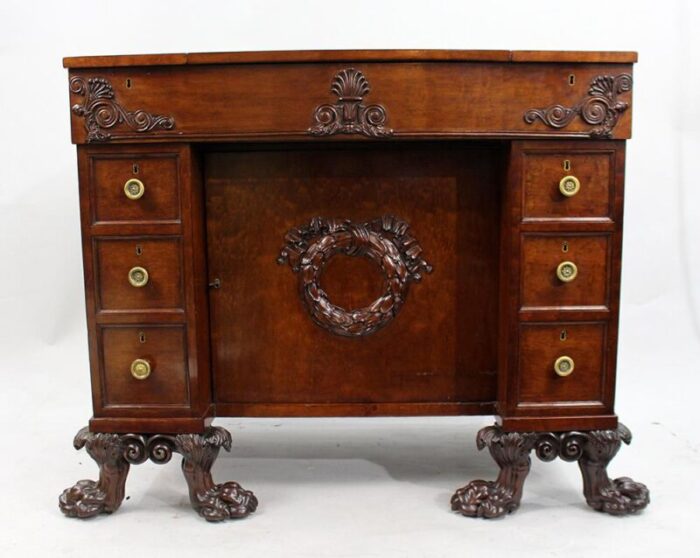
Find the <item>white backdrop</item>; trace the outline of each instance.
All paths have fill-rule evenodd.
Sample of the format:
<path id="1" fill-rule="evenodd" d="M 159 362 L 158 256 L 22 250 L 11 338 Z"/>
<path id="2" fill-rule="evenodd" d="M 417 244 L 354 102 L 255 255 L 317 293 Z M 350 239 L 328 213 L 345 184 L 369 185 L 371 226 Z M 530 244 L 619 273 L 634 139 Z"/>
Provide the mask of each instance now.
<path id="1" fill-rule="evenodd" d="M 595 529 L 640 529 L 657 537 L 625 542 L 616 553 L 653 554 L 699 538 L 688 514 L 680 507 L 700 504 L 699 489 L 691 471 L 698 466 L 699 435 L 694 427 L 700 379 L 700 187 L 696 184 L 700 154 L 699 51 L 700 2 L 615 0 L 451 2 L 371 1 L 326 2 L 145 0 L 50 2 L 2 0 L 0 7 L 0 327 L 0 409 L 6 453 L 1 463 L 4 501 L 0 509 L 0 550 L 6 544 L 17 556 L 34 549 L 59 548 L 59 554 L 80 555 L 81 547 L 73 537 L 85 537 L 92 532 L 110 533 L 107 520 L 80 527 L 59 517 L 54 496 L 77 477 L 77 463 L 88 460 L 70 449 L 71 436 L 91 416 L 85 329 L 75 154 L 70 141 L 67 73 L 61 66 L 62 56 L 109 54 L 252 50 L 385 48 L 603 50 L 638 50 L 640 59 L 634 73 L 634 134 L 628 144 L 622 301 L 617 412 L 638 436 L 635 444 L 621 452 L 618 463 L 651 485 L 653 502 L 646 514 L 624 522 L 595 523 Z M 401 546 L 401 540 L 378 536 L 372 545 L 378 555 L 447 555 L 467 548 L 455 533 L 479 532 L 485 544 L 504 528 L 457 521 L 447 537 L 439 536 L 431 544 Z M 274 546 L 275 527 L 267 525 L 265 552 L 273 555 L 324 554 L 319 548 Z M 474 452 L 472 437 L 482 419 L 463 420 L 443 428 L 467 429 L 463 452 Z M 272 427 L 265 421 L 222 422 L 232 428 L 260 433 Z M 49 538 L 26 535 L 39 518 L 54 530 Z M 589 516 L 576 509 L 565 512 L 573 533 Z M 329 556 L 370 556 L 362 547 L 346 546 L 344 552 L 326 550 Z M 234 539 L 250 528 L 259 536 L 254 519 L 229 531 Z M 191 520 L 193 538 L 212 533 L 211 527 Z M 389 433 L 396 423 L 380 419 L 370 424 Z M 579 531 L 579 544 L 567 549 L 569 557 L 588 547 Z M 150 522 L 170 519 L 167 506 Z M 145 473 L 156 484 L 164 469 Z M 108 519 L 116 530 L 125 527 L 116 516 Z M 558 552 L 543 539 L 539 551 Z M 419 428 L 431 421 L 403 421 Z M 300 432 L 300 444 L 315 437 Z M 493 470 L 484 459 L 482 475 Z M 7 501 L 21 501 L 19 511 Z M 431 500 L 431 513 L 441 511 Z M 88 465 L 80 474 L 94 474 Z"/>

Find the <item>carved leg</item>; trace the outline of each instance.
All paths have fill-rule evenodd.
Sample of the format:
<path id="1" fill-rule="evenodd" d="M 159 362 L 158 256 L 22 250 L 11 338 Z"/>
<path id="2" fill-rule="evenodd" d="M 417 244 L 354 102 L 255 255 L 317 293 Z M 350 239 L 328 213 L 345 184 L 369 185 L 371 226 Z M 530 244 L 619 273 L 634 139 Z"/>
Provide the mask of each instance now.
<path id="1" fill-rule="evenodd" d="M 646 486 L 625 477 L 612 480 L 608 477 L 606 467 L 618 452 L 622 442 L 630 444 L 632 434 L 621 423 L 616 430 L 602 430 L 583 432 L 506 433 L 498 426 L 484 428 L 477 434 L 477 446 L 480 451 L 486 446 L 501 469 L 496 482 L 477 480 L 456 491 L 452 499 L 452 509 L 467 516 L 490 518 L 499 517 L 516 510 L 520 503 L 524 481 L 529 471 L 530 463 L 529 453 L 533 450 L 542 461 L 553 461 L 557 456 L 566 461 L 578 461 L 583 476 L 584 492 L 587 503 L 594 509 L 616 515 L 624 515 L 642 510 L 649 502 L 649 492 Z"/>
<path id="2" fill-rule="evenodd" d="M 59 507 L 64 514 L 70 517 L 86 518 L 95 516 L 101 513 L 111 513 L 117 510 L 124 498 L 125 492 L 125 485 L 130 466 L 123 456 L 123 446 L 119 435 L 103 433 L 90 433 L 87 427 L 79 431 L 74 440 L 74 447 L 78 450 L 84 446 L 89 455 L 96 461 L 99 467 L 99 478 L 97 482 L 90 480 L 80 480 L 73 486 L 63 491 L 59 498 Z"/>
<path id="3" fill-rule="evenodd" d="M 622 442 L 629 445 L 631 441 L 631 432 L 620 423 L 617 430 L 599 431 L 590 432 L 578 463 L 583 477 L 584 494 L 588 505 L 597 510 L 614 515 L 624 515 L 637 512 L 645 508 L 650 500 L 648 489 L 644 484 L 638 483 L 627 477 L 623 477 L 612 480 L 608 477 L 607 466 L 617 453 L 621 446 Z"/>
<path id="4" fill-rule="evenodd" d="M 203 434 L 185 434 L 174 437 L 177 451 L 183 455 L 182 469 L 189 487 L 190 498 L 193 508 L 208 521 L 214 522 L 232 518 L 242 518 L 255 511 L 258 505 L 257 499 L 252 492 L 244 489 L 237 483 L 232 481 L 221 484 L 214 484 L 211 473 L 211 468 L 222 446 L 229 452 L 231 445 L 231 437 L 229 432 L 220 427 L 211 427 Z"/>
<path id="5" fill-rule="evenodd" d="M 530 459 L 529 454 L 532 448 L 533 437 L 532 433 L 504 433 L 499 426 L 491 426 L 480 430 L 477 436 L 477 446 L 479 450 L 488 447 L 490 454 L 499 466 L 500 471 L 496 481 L 476 480 L 457 490 L 451 499 L 452 509 L 470 517 L 494 518 L 503 516 L 516 510 L 520 503 L 524 483 L 530 469 Z"/>
<path id="6" fill-rule="evenodd" d="M 63 492 L 59 498 L 59 508 L 69 517 L 85 518 L 116 511 L 124 498 L 124 488 L 130 464 L 139 464 L 149 460 L 161 464 L 169 462 L 174 451 L 183 455 L 182 468 L 189 487 L 190 499 L 194 508 L 208 521 L 219 521 L 229 518 L 245 517 L 257 509 L 258 501 L 252 492 L 243 489 L 235 481 L 214 485 L 210 470 L 222 446 L 229 452 L 231 448 L 231 435 L 222 427 L 209 427 L 203 434 L 154 435 L 92 433 L 85 427 L 76 436 L 74 444 L 77 450 L 85 446 L 90 456 L 98 463 L 100 470 L 99 481 L 82 480 Z"/>

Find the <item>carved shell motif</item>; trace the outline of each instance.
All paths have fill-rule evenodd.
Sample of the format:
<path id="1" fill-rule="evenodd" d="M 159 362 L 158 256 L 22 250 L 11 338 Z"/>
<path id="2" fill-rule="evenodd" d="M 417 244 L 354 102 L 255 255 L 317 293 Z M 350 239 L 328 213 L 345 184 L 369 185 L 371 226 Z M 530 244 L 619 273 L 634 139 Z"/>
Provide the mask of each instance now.
<path id="1" fill-rule="evenodd" d="M 380 104 L 366 105 L 362 103 L 364 97 L 370 93 L 370 87 L 368 81 L 362 72 L 353 68 L 348 68 L 339 71 L 334 77 L 331 83 L 331 92 L 338 97 L 338 102 L 334 104 L 324 104 L 317 107 L 313 113 L 314 125 L 307 130 L 313 136 L 325 136 L 337 134 L 360 134 L 371 137 L 385 137 L 393 135 L 393 130 L 386 127 L 387 115 L 385 108 Z"/>
<path id="2" fill-rule="evenodd" d="M 336 74 L 332 82 L 331 88 L 331 92 L 338 96 L 340 101 L 349 100 L 362 100 L 362 97 L 370 93 L 370 86 L 363 73 L 351 68 L 342 70 Z"/>

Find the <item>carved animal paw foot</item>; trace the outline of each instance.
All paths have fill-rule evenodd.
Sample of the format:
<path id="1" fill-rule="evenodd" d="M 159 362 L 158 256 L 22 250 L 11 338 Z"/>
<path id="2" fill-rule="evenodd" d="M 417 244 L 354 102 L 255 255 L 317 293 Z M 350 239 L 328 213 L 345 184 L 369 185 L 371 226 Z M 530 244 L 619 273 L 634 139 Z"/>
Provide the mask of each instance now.
<path id="1" fill-rule="evenodd" d="M 625 515 L 638 512 L 645 508 L 650 503 L 649 490 L 645 485 L 634 481 L 630 478 L 626 477 L 621 477 L 610 482 L 609 486 L 602 488 L 596 497 L 589 499 L 588 504 L 595 509 L 613 515 Z"/>
<path id="2" fill-rule="evenodd" d="M 456 491 L 451 500 L 452 510 L 470 517 L 497 518 L 512 512 L 518 508 L 519 502 L 514 500 L 513 492 L 505 487 L 493 481 L 475 480 Z"/>
<path id="3" fill-rule="evenodd" d="M 80 480 L 73 486 L 63 491 L 59 498 L 59 507 L 64 514 L 69 517 L 86 518 L 93 517 L 102 513 L 109 513 L 113 510 L 106 509 L 106 502 L 107 494 L 102 490 L 97 482 L 90 480 Z"/>
<path id="4" fill-rule="evenodd" d="M 197 495 L 198 502 L 196 507 L 200 515 L 208 521 L 214 522 L 245 517 L 256 510 L 258 505 L 258 501 L 252 491 L 245 490 L 237 482 L 230 481 L 225 483 L 219 484 L 208 490 Z"/>

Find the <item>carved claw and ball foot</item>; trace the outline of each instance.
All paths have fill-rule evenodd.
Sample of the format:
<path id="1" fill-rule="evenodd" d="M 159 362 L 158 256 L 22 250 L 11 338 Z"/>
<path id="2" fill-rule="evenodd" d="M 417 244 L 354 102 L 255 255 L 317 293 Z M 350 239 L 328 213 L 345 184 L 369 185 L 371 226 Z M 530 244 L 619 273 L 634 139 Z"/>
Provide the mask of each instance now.
<path id="1" fill-rule="evenodd" d="M 110 513 L 116 511 L 124 498 L 125 485 L 130 465 L 123 455 L 121 439 L 119 435 L 106 433 L 90 433 L 87 428 L 82 428 L 74 438 L 74 447 L 78 450 L 85 446 L 88 453 L 99 466 L 99 481 L 80 480 L 73 486 L 65 490 L 59 497 L 59 507 L 64 514 L 70 517 L 85 518 L 92 517 L 101 513 Z"/>
<path id="2" fill-rule="evenodd" d="M 155 435 L 93 433 L 84 427 L 75 437 L 74 445 L 77 450 L 84 447 L 99 466 L 99 481 L 82 480 L 64 491 L 59 498 L 59 507 L 64 514 L 70 517 L 86 518 L 116 511 L 124 500 L 126 478 L 131 464 L 139 464 L 149 460 L 159 464 L 167 463 L 175 452 L 182 455 L 182 469 L 188 485 L 191 504 L 196 511 L 209 522 L 245 517 L 256 510 L 258 501 L 252 492 L 244 489 L 236 482 L 214 484 L 210 470 L 222 447 L 229 452 L 231 448 L 231 437 L 229 432 L 220 427 L 210 427 L 203 434 Z"/>
<path id="3" fill-rule="evenodd" d="M 195 510 L 208 521 L 212 522 L 245 517 L 257 509 L 258 501 L 252 492 L 244 489 L 237 483 L 232 481 L 220 484 L 214 484 L 211 473 L 212 466 L 222 446 L 228 452 L 231 448 L 231 434 L 222 428 L 211 428 L 203 435 L 179 435 L 175 437 L 177 451 L 183 455 L 182 470 L 188 484 L 191 503 Z"/>
<path id="4" fill-rule="evenodd" d="M 615 515 L 624 515 L 640 511 L 649 503 L 649 492 L 646 486 L 625 477 L 612 480 L 607 476 L 607 466 L 620 449 L 622 441 L 628 445 L 631 441 L 631 432 L 621 423 L 616 430 L 600 430 L 584 432 L 543 433 L 533 432 L 505 432 L 498 426 L 485 427 L 477 434 L 477 448 L 482 451 L 486 446 L 500 468 L 496 481 L 476 480 L 457 490 L 451 501 L 452 509 L 466 516 L 489 518 L 501 517 L 516 510 L 520 504 L 524 483 L 530 469 L 530 454 L 533 449 L 538 458 L 544 461 L 553 461 L 557 456 L 566 461 L 577 461 L 583 476 L 584 494 L 587 502 L 593 509 Z"/>

